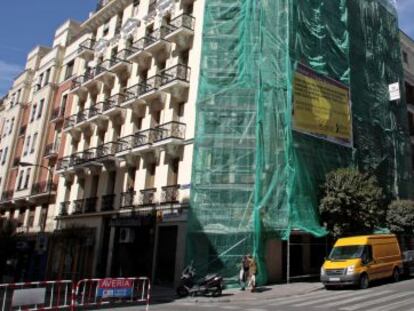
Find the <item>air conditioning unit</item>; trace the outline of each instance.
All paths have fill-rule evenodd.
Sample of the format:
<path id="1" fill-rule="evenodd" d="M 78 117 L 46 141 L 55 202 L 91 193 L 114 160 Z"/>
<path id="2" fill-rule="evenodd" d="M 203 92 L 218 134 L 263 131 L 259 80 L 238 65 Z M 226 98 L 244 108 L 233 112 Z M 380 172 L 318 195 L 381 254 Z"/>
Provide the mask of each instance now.
<path id="1" fill-rule="evenodd" d="M 130 228 L 122 228 L 120 229 L 119 242 L 122 243 L 133 243 L 135 239 L 135 232 Z"/>

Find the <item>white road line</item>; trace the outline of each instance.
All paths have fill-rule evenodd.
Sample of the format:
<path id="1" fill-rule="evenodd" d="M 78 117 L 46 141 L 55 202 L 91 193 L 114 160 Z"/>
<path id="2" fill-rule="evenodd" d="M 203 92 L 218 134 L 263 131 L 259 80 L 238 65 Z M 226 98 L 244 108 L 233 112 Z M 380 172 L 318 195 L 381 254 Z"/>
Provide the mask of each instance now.
<path id="1" fill-rule="evenodd" d="M 371 291 L 373 290 L 368 291 L 364 290 L 365 291 L 358 291 L 347 293 L 347 294 L 340 297 L 327 297 L 315 300 L 309 301 L 308 301 L 294 305 L 296 307 L 310 306 L 311 305 L 323 303 L 332 301 L 336 300 L 336 302 L 340 301 L 344 301 L 341 299 L 356 297 L 354 298 L 360 297 L 376 295 L 382 294 L 382 292 L 376 294 Z M 386 291 L 389 292 L 391 291 Z"/>
<path id="2" fill-rule="evenodd" d="M 338 298 L 351 293 L 354 293 L 354 291 L 350 292 L 351 291 L 323 291 L 321 292 L 315 292 L 311 294 L 301 295 L 299 295 L 283 298 L 272 299 L 270 304 L 268 305 L 276 306 L 284 304 L 288 304 L 302 301 L 306 299 L 316 299 L 329 296 L 330 297 L 338 297 Z"/>
<path id="3" fill-rule="evenodd" d="M 230 310 L 237 310 L 235 309 L 239 310 L 242 308 L 238 306 L 232 306 L 228 305 L 230 306 L 220 306 L 221 309 Z"/>
<path id="4" fill-rule="evenodd" d="M 413 293 L 411 292 L 401 292 L 403 293 L 398 293 L 393 295 L 387 296 L 370 301 L 368 301 L 361 303 L 355 304 L 351 306 L 340 308 L 340 310 L 347 311 L 351 311 L 360 310 L 367 307 L 381 303 L 390 301 L 395 299 L 413 295 Z"/>
<path id="5" fill-rule="evenodd" d="M 245 309 L 245 311 L 268 311 L 266 309 L 256 308 L 252 308 L 248 309 Z"/>
<path id="6" fill-rule="evenodd" d="M 386 291 L 382 291 L 375 293 L 376 292 L 365 294 L 367 295 L 359 295 L 355 297 L 351 297 L 348 299 L 336 301 L 326 304 L 325 304 L 322 306 L 320 306 L 324 308 L 329 307 L 338 307 L 339 305 L 343 305 L 352 303 L 358 301 L 366 299 L 365 301 L 368 299 L 366 298 L 370 299 L 371 297 L 382 296 L 382 295 L 391 293 L 394 291 L 388 290 L 384 290 Z"/>
<path id="7" fill-rule="evenodd" d="M 364 311 L 391 311 L 400 310 L 401 307 L 414 304 L 414 298 L 409 298 L 411 299 L 408 299 L 390 304 L 385 305 L 381 307 L 377 307 L 370 309 Z"/>

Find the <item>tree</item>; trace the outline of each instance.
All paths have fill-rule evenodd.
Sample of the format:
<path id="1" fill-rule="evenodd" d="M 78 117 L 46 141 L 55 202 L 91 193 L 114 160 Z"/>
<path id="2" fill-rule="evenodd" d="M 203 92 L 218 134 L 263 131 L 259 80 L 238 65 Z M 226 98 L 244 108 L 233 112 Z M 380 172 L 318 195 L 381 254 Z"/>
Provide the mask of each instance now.
<path id="1" fill-rule="evenodd" d="M 323 186 L 324 194 L 319 207 L 322 221 L 330 233 L 335 237 L 349 235 L 373 233 L 373 231 L 384 223 L 386 210 L 384 206 L 384 197 L 383 192 L 375 177 L 352 168 L 342 168 L 331 172 L 326 175 L 326 180 Z"/>
<path id="2" fill-rule="evenodd" d="M 388 208 L 386 216 L 386 222 L 388 227 L 393 233 L 410 235 L 414 234 L 414 201 L 408 200 L 396 200 L 391 203 Z"/>

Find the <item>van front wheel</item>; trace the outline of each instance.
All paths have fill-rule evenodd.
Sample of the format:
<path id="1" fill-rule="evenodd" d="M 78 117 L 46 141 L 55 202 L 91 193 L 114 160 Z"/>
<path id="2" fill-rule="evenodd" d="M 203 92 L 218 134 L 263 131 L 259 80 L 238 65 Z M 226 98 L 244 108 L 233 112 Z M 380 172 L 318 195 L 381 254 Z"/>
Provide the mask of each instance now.
<path id="1" fill-rule="evenodd" d="M 394 268 L 392 276 L 392 278 L 394 282 L 398 282 L 400 279 L 400 275 L 399 270 L 398 268 Z"/>
<path id="2" fill-rule="evenodd" d="M 363 273 L 360 277 L 359 284 L 359 288 L 362 289 L 367 289 L 369 286 L 369 282 L 368 275 L 365 273 Z"/>

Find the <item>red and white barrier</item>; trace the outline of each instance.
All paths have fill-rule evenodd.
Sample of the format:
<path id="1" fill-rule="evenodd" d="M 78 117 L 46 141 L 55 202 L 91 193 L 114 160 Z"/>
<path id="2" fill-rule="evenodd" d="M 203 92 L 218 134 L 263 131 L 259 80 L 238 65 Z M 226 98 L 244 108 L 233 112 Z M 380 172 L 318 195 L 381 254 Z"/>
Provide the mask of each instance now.
<path id="1" fill-rule="evenodd" d="M 19 283 L 14 283 L 0 284 L 1 311 L 18 310 L 55 310 L 63 308 L 69 308 L 71 305 L 71 297 L 73 289 L 73 282 L 69 280 L 61 280 L 59 281 L 25 282 Z"/>
<path id="2" fill-rule="evenodd" d="M 129 278 L 106 278 L 102 279 L 98 278 L 92 279 L 84 279 L 79 281 L 73 291 L 72 295 L 71 310 L 75 310 L 78 307 L 94 306 L 104 304 L 128 303 L 145 304 L 146 306 L 146 310 L 149 311 L 151 289 L 150 280 L 146 277 L 133 277 Z"/>

